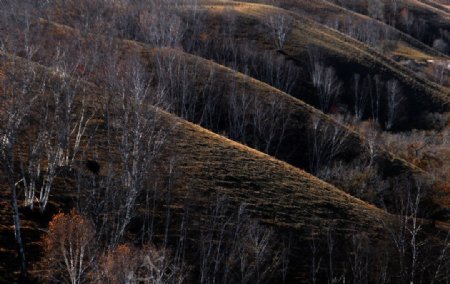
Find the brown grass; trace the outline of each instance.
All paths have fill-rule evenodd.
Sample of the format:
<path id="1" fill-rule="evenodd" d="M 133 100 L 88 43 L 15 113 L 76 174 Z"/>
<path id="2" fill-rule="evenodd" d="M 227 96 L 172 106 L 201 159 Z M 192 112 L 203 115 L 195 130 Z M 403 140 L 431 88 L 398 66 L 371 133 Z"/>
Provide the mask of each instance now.
<path id="1" fill-rule="evenodd" d="M 339 231 L 357 230 L 367 232 L 375 237 L 381 229 L 380 219 L 389 220 L 389 216 L 379 209 L 353 197 L 320 180 L 294 167 L 187 122 L 172 115 L 150 107 L 147 111 L 158 112 L 162 119 L 162 126 L 168 126 L 168 140 L 163 150 L 179 161 L 178 166 L 182 174 L 174 191 L 173 208 L 181 208 L 188 199 L 198 207 L 206 208 L 215 195 L 225 195 L 235 207 L 242 203 L 247 204 L 252 216 L 277 229 L 289 229 L 294 235 L 299 244 L 307 232 L 332 225 Z M 7 270 L 5 277 L 13 276 L 14 268 L 12 238 L 12 227 L 6 216 L 10 216 L 9 207 L 2 207 L 1 230 L 0 272 Z M 39 248 L 30 249 L 32 245 L 36 246 L 42 232 L 38 230 L 42 223 L 23 214 L 24 233 L 31 261 L 37 261 Z M 57 182 L 52 197 L 52 202 L 69 199 L 75 189 L 70 186 L 70 182 Z M 51 79 L 56 85 L 60 79 L 46 68 L 34 65 L 37 74 Z M 94 98 L 103 91 L 88 83 L 82 83 L 82 92 Z M 16 58 L 13 66 L 14 70 L 7 70 L 19 80 L 23 74 L 21 69 L 26 62 Z M 99 162 L 102 163 L 102 155 L 117 155 L 116 148 L 104 153 L 99 145 Z M 2 63 L 14 60 L 6 54 L 1 54 Z M 7 198 L 8 192 L 5 187 L 1 187 L 1 194 Z M 53 206 L 64 208 L 65 205 L 60 203 Z M 25 146 L 28 142 L 21 139 Z"/>
<path id="2" fill-rule="evenodd" d="M 163 118 L 162 125 L 170 129 L 167 142 L 163 150 L 175 157 L 182 174 L 176 186 L 173 208 L 182 208 L 186 199 L 202 208 L 206 208 L 215 195 L 226 195 L 235 207 L 242 203 L 247 204 L 253 216 L 278 230 L 289 229 L 300 244 L 311 230 L 332 226 L 342 231 L 357 230 L 367 232 L 376 239 L 382 230 L 381 220 L 389 220 L 390 216 L 379 209 L 351 196 L 295 167 L 185 121 L 165 112 L 149 107 L 149 111 L 159 113 Z M 176 50 L 166 49 L 152 50 L 137 42 L 117 40 L 124 54 L 137 54 L 150 59 L 157 53 L 163 56 L 175 56 L 186 60 L 200 62 L 201 69 L 213 68 L 223 81 L 233 80 L 251 93 L 263 97 L 274 93 L 291 107 L 295 120 L 292 124 L 292 129 L 298 131 L 305 126 L 304 118 L 319 116 L 333 124 L 338 123 L 308 105 L 281 92 L 265 84 L 236 72 L 230 69 Z M 382 67 L 399 76 L 404 76 L 402 69 L 378 55 L 372 56 L 366 46 L 356 44 L 352 47 L 354 42 L 309 20 L 299 21 L 287 49 L 295 58 L 306 45 L 311 43 L 323 46 L 336 55 L 350 58 L 350 53 L 355 52 L 356 58 L 351 60 L 370 66 Z M 0 272 L 9 282 L 13 273 L 9 262 L 14 255 L 11 244 L 12 236 L 9 207 L 1 199 L 0 216 Z M 236 9 L 244 20 L 260 19 L 274 8 L 255 4 L 237 4 Z M 18 58 L 14 59 L 6 54 L 2 54 L 0 70 L 11 72 L 18 75 L 23 71 L 24 61 Z M 47 26 L 47 32 L 54 30 L 56 38 L 63 42 L 80 36 L 76 31 L 60 25 L 41 23 Z M 42 224 L 35 220 L 30 220 L 24 215 L 25 234 L 32 245 L 37 246 L 36 241 L 41 233 L 38 229 Z M 54 197 L 60 200 L 68 199 L 72 193 L 70 187 L 62 187 L 62 182 L 55 188 Z M 51 77 L 54 83 L 58 83 L 59 78 L 49 69 L 35 64 L 36 75 Z M 402 163 L 408 170 L 417 171 L 418 169 L 386 152 L 382 152 L 386 159 L 393 163 Z M 101 93 L 101 89 L 85 81 L 82 90 L 93 97 Z M 207 7 L 214 13 L 221 13 L 223 5 Z M 354 132 L 355 145 L 360 145 L 363 139 Z M 434 96 L 437 91 L 434 87 L 426 94 Z M 1 186 L 1 194 L 7 198 L 7 190 Z M 106 153 L 100 151 L 100 163 Z M 99 125 L 102 123 L 102 117 L 94 121 Z M 244 30 L 246 37 L 252 30 Z M 107 154 L 116 155 L 115 150 Z M 37 260 L 35 254 L 30 260 Z M 64 207 L 64 203 L 54 205 Z"/>
<path id="3" fill-rule="evenodd" d="M 286 136 L 297 137 L 307 137 L 307 130 L 311 125 L 311 121 L 318 118 L 328 124 L 344 129 L 349 135 L 347 147 L 350 156 L 367 155 L 367 150 L 364 146 L 365 140 L 360 135 L 309 105 L 260 81 L 208 60 L 173 49 L 151 49 L 140 43 L 128 40 L 116 40 L 117 44 L 121 53 L 120 58 L 127 58 L 134 56 L 142 56 L 144 60 L 152 71 L 157 56 L 161 58 L 175 58 L 184 64 L 195 65 L 197 74 L 189 77 L 200 90 L 205 83 L 202 79 L 208 76 L 209 71 L 214 70 L 216 84 L 223 86 L 223 91 L 227 92 L 234 82 L 237 88 L 243 90 L 251 96 L 257 96 L 263 103 L 274 95 L 282 102 L 291 116 Z M 76 39 L 81 39 L 82 45 L 88 45 L 92 37 L 80 37 L 79 32 L 66 26 L 40 21 L 41 27 L 35 27 L 37 31 L 45 32 L 45 36 L 53 38 L 53 33 L 57 33 L 55 41 L 64 46 Z M 401 168 L 403 173 L 416 173 L 428 177 L 428 174 L 411 164 L 382 149 L 378 149 L 379 164 L 395 165 Z M 303 163 L 297 157 L 308 156 L 306 147 L 298 147 L 294 144 L 286 144 L 284 152 L 290 153 L 290 157 L 280 157 L 297 167 Z M 44 65 L 47 61 L 47 53 L 38 54 L 37 58 L 41 58 Z M 247 9 L 248 5 L 258 7 L 254 12 L 258 14 L 259 4 L 237 4 Z M 228 97 L 224 96 L 222 104 L 228 105 Z M 212 9 L 222 10 L 223 6 L 216 6 Z M 101 75 L 92 79 L 103 81 Z M 52 54 L 50 48 L 44 51 Z"/>
<path id="4" fill-rule="evenodd" d="M 439 57 L 430 56 L 430 55 L 423 52 L 423 51 L 405 43 L 401 42 L 397 42 L 394 49 L 391 51 L 392 55 L 397 56 L 399 56 L 403 58 L 414 60 L 425 60 L 439 58 Z"/>

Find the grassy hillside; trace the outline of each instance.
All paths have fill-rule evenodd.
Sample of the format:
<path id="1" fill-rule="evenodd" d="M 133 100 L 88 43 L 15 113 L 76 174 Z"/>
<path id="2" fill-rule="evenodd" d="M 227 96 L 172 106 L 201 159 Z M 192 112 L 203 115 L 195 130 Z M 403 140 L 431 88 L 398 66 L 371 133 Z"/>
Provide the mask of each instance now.
<path id="1" fill-rule="evenodd" d="M 197 108 L 203 109 L 208 98 L 203 96 L 210 96 L 217 100 L 216 104 L 220 105 L 221 112 L 217 111 L 211 119 L 218 122 L 211 124 L 200 121 L 197 116 L 185 117 L 195 123 L 199 123 L 218 133 L 229 133 L 228 127 L 219 124 L 228 120 L 229 113 L 232 111 L 230 106 L 234 89 L 241 90 L 251 97 L 258 98 L 260 110 L 269 109 L 274 98 L 280 103 L 283 110 L 289 116 L 288 120 L 278 120 L 272 122 L 277 130 L 285 127 L 284 136 L 276 150 L 270 149 L 270 153 L 279 159 L 306 170 L 310 170 L 312 152 L 310 139 L 314 126 L 314 121 L 320 121 L 323 126 L 332 130 L 337 129 L 345 138 L 344 146 L 339 155 L 346 157 L 347 162 L 363 160 L 370 156 L 368 145 L 366 139 L 337 121 L 300 100 L 286 94 L 266 84 L 228 68 L 194 55 L 190 55 L 176 49 L 152 49 L 145 45 L 137 42 L 122 40 L 115 40 L 121 53 L 118 58 L 142 57 L 148 65 L 148 72 L 151 73 L 158 69 L 159 62 L 167 62 L 176 61 L 183 65 L 189 71 L 187 78 L 199 98 L 194 100 Z M 92 36 L 80 37 L 79 32 L 66 26 L 40 21 L 33 29 L 34 34 L 49 37 L 50 41 L 57 42 L 59 46 L 71 46 L 73 42 L 78 42 L 79 46 L 89 46 L 93 41 Z M 381 148 L 377 148 L 374 155 L 377 170 L 382 173 L 386 173 L 390 177 L 404 175 L 420 175 L 428 180 L 429 174 Z M 88 79 L 103 86 L 106 79 L 103 68 L 109 67 L 100 61 L 100 65 L 90 66 L 94 69 Z M 35 59 L 44 64 L 52 66 L 51 59 L 57 50 L 47 49 L 38 51 L 35 55 Z M 213 74 L 213 80 L 217 86 L 212 92 L 205 92 L 210 82 L 203 79 L 209 77 Z M 77 54 L 84 51 L 79 49 L 75 48 L 70 52 Z M 256 110 L 251 107 L 247 115 L 251 116 Z M 106 51 L 102 57 L 108 57 Z M 100 42 L 96 44 L 107 44 Z M 178 115 L 177 110 L 173 112 Z"/>
<path id="2" fill-rule="evenodd" d="M 132 1 L 76 0 L 38 2 L 3 0 L 0 4 L 0 282 L 60 282 L 72 277 L 66 251 L 76 262 L 79 282 L 120 283 L 128 279 L 151 282 L 158 275 L 168 283 L 406 283 L 421 282 L 443 283 L 448 280 L 450 253 L 448 248 L 450 184 L 448 179 L 450 127 L 447 56 L 438 51 L 445 47 L 447 19 L 446 2 L 404 0 L 408 7 L 395 12 L 388 2 L 381 11 L 363 1 L 338 1 L 296 1 L 142 0 Z M 420 21 L 428 21 L 429 39 L 441 37 L 435 50 L 416 28 Z M 20 232 L 26 250 L 21 253 Z M 26 277 L 25 256 L 31 278 Z M 402 19 L 390 17 L 391 11 Z"/>
<path id="3" fill-rule="evenodd" d="M 375 33 L 386 33 L 387 39 L 373 39 L 376 41 L 391 40 L 407 46 L 417 52 L 423 54 L 421 58 L 429 58 L 446 56 L 435 50 L 409 35 L 395 28 L 380 21 L 375 20 L 365 15 L 356 13 L 328 1 L 295 1 L 285 0 L 277 2 L 277 6 L 310 18 L 323 24 L 332 25 L 337 22 L 338 28 L 343 30 L 350 29 L 358 30 L 358 27 L 366 29 L 366 34 Z M 415 56 L 408 56 L 408 58 L 417 59 Z M 389 49 L 385 50 L 389 52 Z"/>
<path id="4" fill-rule="evenodd" d="M 332 227 L 339 231 L 356 230 L 374 234 L 381 229 L 379 219 L 390 220 L 383 211 L 354 198 L 302 171 L 259 152 L 234 142 L 154 108 L 148 108 L 150 112 L 156 111 L 161 118 L 161 126 L 167 129 L 167 138 L 162 151 L 167 152 L 179 162 L 177 169 L 181 174 L 173 189 L 173 204 L 167 204 L 181 211 L 186 204 L 194 204 L 199 211 L 208 207 L 208 203 L 215 196 L 225 196 L 230 202 L 233 211 L 241 204 L 246 204 L 253 217 L 277 230 L 287 230 L 294 235 L 294 247 L 298 245 L 314 231 L 320 232 L 320 228 Z M 76 188 L 69 186 L 73 183 L 70 176 L 59 176 L 52 194 L 52 204 L 49 212 L 41 216 L 33 214 L 22 208 L 24 232 L 32 263 L 38 259 L 36 244 L 50 213 L 65 208 L 64 202 L 69 202 L 76 194 Z M 2 206 L 2 239 L 0 255 L 2 271 L 10 271 L 4 276 L 6 280 L 13 272 L 11 246 L 13 232 L 8 218 L 10 214 L 7 206 Z M 25 61 L 2 54 L 1 69 L 18 81 L 24 79 Z M 102 148 L 102 134 L 98 133 L 98 145 L 92 145 L 97 151 L 98 161 L 103 169 L 108 167 L 107 160 L 117 158 L 117 149 Z M 41 76 L 48 78 L 51 82 L 57 84 L 60 79 L 43 67 L 33 65 L 34 70 Z M 89 98 L 100 96 L 101 90 L 90 84 L 82 83 L 81 88 Z M 90 127 L 96 128 L 102 125 L 102 117 L 100 112 L 95 120 L 99 125 L 93 122 Z M 2 186 L 2 197 L 9 198 L 8 189 Z M 23 137 L 29 137 L 28 129 L 23 129 Z M 27 141 L 21 139 L 21 145 L 26 147 Z M 44 94 L 40 99 L 44 103 L 46 99 Z M 86 155 L 91 155 L 88 148 Z M 200 220 L 192 222 L 201 224 Z M 193 232 L 198 229 L 190 228 Z M 39 85 L 39 78 L 35 83 Z M 106 173 L 101 171 L 100 176 Z"/>

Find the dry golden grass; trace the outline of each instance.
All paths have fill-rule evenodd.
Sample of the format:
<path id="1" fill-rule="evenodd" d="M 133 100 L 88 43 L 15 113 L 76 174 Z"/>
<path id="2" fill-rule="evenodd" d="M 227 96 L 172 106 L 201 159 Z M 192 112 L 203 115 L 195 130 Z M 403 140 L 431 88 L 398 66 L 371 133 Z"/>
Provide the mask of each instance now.
<path id="1" fill-rule="evenodd" d="M 440 57 L 430 56 L 431 55 L 425 53 L 421 50 L 407 44 L 408 43 L 400 42 L 396 42 L 395 47 L 391 52 L 391 54 L 395 56 L 399 56 L 403 58 L 414 60 L 425 60 L 438 58 Z"/>

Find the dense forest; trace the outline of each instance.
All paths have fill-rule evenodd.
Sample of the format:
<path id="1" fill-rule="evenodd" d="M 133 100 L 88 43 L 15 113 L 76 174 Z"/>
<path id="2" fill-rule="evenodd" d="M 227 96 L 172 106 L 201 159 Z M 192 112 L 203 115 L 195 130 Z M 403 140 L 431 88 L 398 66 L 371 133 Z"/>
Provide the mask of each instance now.
<path id="1" fill-rule="evenodd" d="M 405 283 L 450 283 L 450 0 L 127 0 L 0 0 L 0 283 Z"/>

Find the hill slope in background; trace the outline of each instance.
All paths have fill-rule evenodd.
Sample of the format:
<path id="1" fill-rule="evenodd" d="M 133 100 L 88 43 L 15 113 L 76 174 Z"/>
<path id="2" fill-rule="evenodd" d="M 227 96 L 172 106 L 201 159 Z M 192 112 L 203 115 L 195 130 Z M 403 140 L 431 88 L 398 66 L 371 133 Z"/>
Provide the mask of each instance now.
<path id="1" fill-rule="evenodd" d="M 304 67 L 307 63 L 306 52 L 309 46 L 322 50 L 326 55 L 331 57 L 337 68 L 368 73 L 380 73 L 395 78 L 411 88 L 409 95 L 413 96 L 411 105 L 417 104 L 423 106 L 431 111 L 445 110 L 448 106 L 449 94 L 448 90 L 426 80 L 419 78 L 411 71 L 399 65 L 372 49 L 352 39 L 308 19 L 294 14 L 290 14 L 285 10 L 279 10 L 272 7 L 256 4 L 240 3 L 242 4 L 223 4 L 215 6 L 207 6 L 211 11 L 217 15 L 223 14 L 227 7 L 234 7 L 236 13 L 243 16 L 236 18 L 239 32 L 236 36 L 243 39 L 251 39 L 256 43 L 255 47 L 262 48 L 274 48 L 266 33 L 255 31 L 249 27 L 263 26 L 263 19 L 272 14 L 279 14 L 292 15 L 294 22 L 291 33 L 287 39 L 283 50 L 286 55 L 300 62 Z M 417 113 L 419 109 L 410 112 Z"/>
<path id="2" fill-rule="evenodd" d="M 343 0 L 345 1 L 333 1 L 338 4 L 355 11 L 378 19 L 388 23 L 420 40 L 428 45 L 432 46 L 435 40 L 442 39 L 448 40 L 447 34 L 449 30 L 448 19 L 449 21 L 449 12 L 447 8 L 441 5 L 437 1 L 419 0 L 391 1 L 360 1 L 356 2 Z"/>

